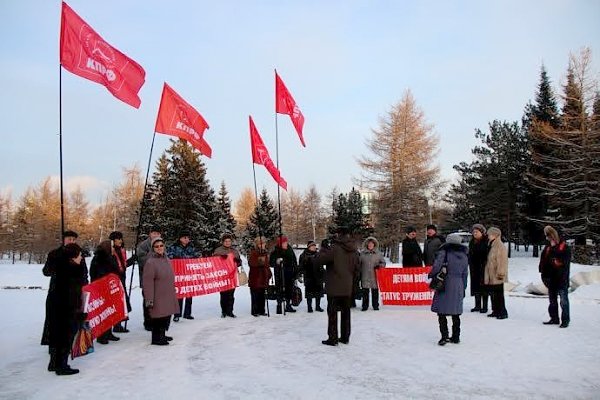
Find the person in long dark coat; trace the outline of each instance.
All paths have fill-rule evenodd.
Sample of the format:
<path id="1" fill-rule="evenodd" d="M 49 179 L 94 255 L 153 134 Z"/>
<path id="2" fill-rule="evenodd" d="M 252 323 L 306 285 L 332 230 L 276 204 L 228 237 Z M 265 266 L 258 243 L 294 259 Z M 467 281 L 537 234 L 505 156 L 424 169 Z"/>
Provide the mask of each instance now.
<path id="1" fill-rule="evenodd" d="M 415 227 L 408 227 L 406 230 L 406 236 L 402 243 L 402 265 L 404 268 L 413 267 L 423 267 L 423 254 L 421 248 L 416 239 L 417 234 Z"/>
<path id="2" fill-rule="evenodd" d="M 109 240 L 105 240 L 99 244 L 94 253 L 94 257 L 92 259 L 90 267 L 90 278 L 92 282 L 97 280 L 112 273 L 119 276 L 120 271 L 115 258 L 112 254 L 111 241 Z M 118 341 L 120 338 L 112 334 L 112 327 L 97 337 L 97 342 L 101 344 L 107 344 L 111 341 Z"/>
<path id="3" fill-rule="evenodd" d="M 468 261 L 467 250 L 461 243 L 461 237 L 457 234 L 451 234 L 446 238 L 446 242 L 441 248 L 437 255 L 432 268 L 429 274 L 429 278 L 431 278 L 439 273 L 443 267 L 445 262 L 447 271 L 444 290 L 435 292 L 431 308 L 433 312 L 437 313 L 441 338 L 437 343 L 442 346 L 449 342 L 456 343 L 460 342 L 461 323 L 460 316 L 463 311 L 463 301 L 467 284 L 468 266 Z M 452 337 L 449 336 L 447 316 L 452 316 Z"/>
<path id="4" fill-rule="evenodd" d="M 291 301 L 293 293 L 294 283 L 296 279 L 298 267 L 297 260 L 293 250 L 289 245 L 288 240 L 286 236 L 279 236 L 274 250 L 270 253 L 269 265 L 274 269 L 275 285 L 277 288 L 277 303 L 276 314 L 282 314 L 283 303 L 285 302 L 285 313 L 289 312 L 293 313 L 297 311 L 291 306 Z"/>
<path id="5" fill-rule="evenodd" d="M 468 255 L 469 261 L 470 283 L 470 295 L 475 297 L 475 306 L 469 311 L 474 312 L 487 313 L 488 309 L 488 301 L 489 295 L 485 289 L 483 281 L 485 266 L 487 262 L 488 250 L 488 239 L 486 235 L 486 228 L 480 224 L 475 224 L 471 231 L 473 236 L 469 243 L 469 250 Z"/>
<path id="6" fill-rule="evenodd" d="M 173 338 L 166 335 L 172 315 L 180 311 L 174 284 L 174 272 L 170 260 L 166 255 L 165 242 L 160 236 L 152 240 L 152 252 L 145 265 L 143 278 L 144 292 L 144 303 L 149 310 L 152 326 L 152 345 L 168 345 Z"/>
<path id="7" fill-rule="evenodd" d="M 326 265 L 326 290 L 328 302 L 327 308 L 328 320 L 328 339 L 322 341 L 323 345 L 335 346 L 339 343 L 348 344 L 350 339 L 351 329 L 351 316 L 350 305 L 352 293 L 353 278 L 359 273 L 360 264 L 358 250 L 355 241 L 351 237 L 347 229 L 343 227 L 338 227 L 337 238 L 332 241 L 331 248 L 322 247 L 315 260 L 320 265 Z M 338 311 L 341 315 L 340 328 L 340 334 L 338 338 Z"/>
<path id="8" fill-rule="evenodd" d="M 315 301 L 315 310 L 319 312 L 324 312 L 320 305 L 320 301 L 323 296 L 324 290 L 324 270 L 323 266 L 315 263 L 314 259 L 317 254 L 316 243 L 313 241 L 309 241 L 306 248 L 300 256 L 299 261 L 300 273 L 304 275 L 305 295 L 307 302 L 307 310 L 309 313 L 313 313 L 312 300 L 314 297 Z"/>
<path id="9" fill-rule="evenodd" d="M 133 257 L 127 260 L 126 250 L 125 250 L 123 234 L 119 231 L 112 231 L 109 236 L 109 240 L 111 240 L 112 249 L 111 253 L 115 261 L 118 268 L 118 275 L 124 289 L 126 288 L 126 269 L 135 263 Z M 130 331 L 122 325 L 120 320 L 113 328 L 113 332 L 123 333 L 127 333 Z M 131 312 L 132 308 L 127 290 L 124 290 L 127 310 L 127 312 Z"/>
<path id="10" fill-rule="evenodd" d="M 55 273 L 58 267 L 66 262 L 64 255 L 64 249 L 67 244 L 75 243 L 79 234 L 71 230 L 66 230 L 62 236 L 63 244 L 59 247 L 49 252 L 46 262 L 42 270 L 43 275 L 51 278 L 50 279 L 46 302 L 46 316 L 43 327 L 43 331 L 41 341 L 41 345 L 48 345 L 50 354 L 55 353 L 55 350 L 49 345 L 48 316 L 51 311 L 50 299 L 55 290 Z M 81 285 L 83 286 L 89 283 L 88 278 L 88 270 L 84 259 L 81 260 Z"/>
<path id="11" fill-rule="evenodd" d="M 264 236 L 260 236 L 254 239 L 254 247 L 250 252 L 248 258 L 249 271 L 248 284 L 251 296 L 251 314 L 256 317 L 261 316 L 266 316 L 265 308 L 266 304 L 265 293 L 272 275 L 269 265 L 269 254 L 266 248 L 267 240 Z"/>
<path id="12" fill-rule="evenodd" d="M 550 226 L 545 226 L 544 232 L 549 243 L 545 246 L 540 258 L 539 269 L 543 283 L 547 286 L 549 294 L 549 303 L 548 312 L 551 319 L 543 324 L 547 325 L 558 325 L 562 328 L 568 327 L 570 322 L 570 311 L 568 295 L 571 254 L 571 250 L 564 239 L 561 239 L 556 229 Z M 559 318 L 557 297 L 560 298 L 561 318 Z"/>
<path id="13" fill-rule="evenodd" d="M 82 263 L 81 247 L 75 243 L 70 243 L 63 247 L 61 261 L 55 264 L 54 279 L 54 291 L 49 293 L 48 334 L 48 345 L 55 351 L 50 353 L 50 362 L 48 366 L 48 371 L 53 371 L 58 375 L 70 375 L 78 373 L 78 369 L 71 368 L 68 364 L 68 359 L 75 334 L 81 324 L 85 319 L 82 307 L 82 276 L 84 267 Z"/>

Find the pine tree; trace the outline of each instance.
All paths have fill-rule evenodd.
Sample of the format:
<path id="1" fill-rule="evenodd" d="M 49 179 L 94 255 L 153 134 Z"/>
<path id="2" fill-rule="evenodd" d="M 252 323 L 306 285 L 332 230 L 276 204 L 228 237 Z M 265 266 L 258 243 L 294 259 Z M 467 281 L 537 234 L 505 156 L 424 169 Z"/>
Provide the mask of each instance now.
<path id="1" fill-rule="evenodd" d="M 217 200 L 218 207 L 219 213 L 219 221 L 217 227 L 217 229 L 220 234 L 229 233 L 234 234 L 236 226 L 236 222 L 231 212 L 231 202 L 229 198 L 228 192 L 224 181 L 222 181 L 221 184 Z"/>
<path id="2" fill-rule="evenodd" d="M 260 235 L 265 236 L 270 241 L 274 240 L 279 234 L 279 228 L 278 215 L 273 202 L 264 188 L 259 197 L 258 203 L 247 225 L 247 231 L 242 240 L 244 249 L 247 253 L 252 248 L 254 238 Z"/>

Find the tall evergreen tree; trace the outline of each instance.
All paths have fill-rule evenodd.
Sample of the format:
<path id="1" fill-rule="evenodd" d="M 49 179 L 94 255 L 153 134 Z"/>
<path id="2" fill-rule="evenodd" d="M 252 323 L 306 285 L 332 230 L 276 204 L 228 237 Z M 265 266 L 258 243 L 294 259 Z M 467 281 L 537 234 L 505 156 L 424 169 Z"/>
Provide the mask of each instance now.
<path id="1" fill-rule="evenodd" d="M 245 235 L 242 239 L 244 251 L 248 252 L 252 248 L 254 238 L 260 235 L 265 236 L 270 241 L 276 238 L 279 234 L 279 217 L 273 201 L 270 197 L 265 189 L 263 189 L 259 197 L 258 203 L 255 208 L 254 212 L 251 216 L 247 226 L 247 231 Z"/>
<path id="2" fill-rule="evenodd" d="M 221 233 L 229 233 L 234 234 L 236 226 L 236 222 L 231 212 L 231 202 L 229 198 L 228 192 L 224 181 L 222 181 L 221 184 L 217 200 L 218 207 L 219 213 L 219 220 L 217 230 Z"/>

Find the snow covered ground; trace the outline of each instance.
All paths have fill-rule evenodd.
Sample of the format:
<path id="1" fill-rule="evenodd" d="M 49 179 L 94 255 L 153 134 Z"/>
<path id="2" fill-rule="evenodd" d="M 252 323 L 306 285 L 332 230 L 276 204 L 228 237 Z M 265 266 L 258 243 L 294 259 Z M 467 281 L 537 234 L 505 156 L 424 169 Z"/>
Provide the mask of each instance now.
<path id="1" fill-rule="evenodd" d="M 135 282 L 132 297 L 134 312 L 130 313 L 129 334 L 120 334 L 122 340 L 105 346 L 98 344 L 94 353 L 70 362 L 81 374 L 62 378 L 46 371 L 48 361 L 47 348 L 39 345 L 48 279 L 42 275 L 40 265 L 0 264 L 0 287 L 19 287 L 15 289 L 0 289 L 2 324 L 0 331 L 0 399 L 95 399 L 99 398 L 152 399 L 409 399 L 599 399 L 600 392 L 600 283 L 581 286 L 570 295 L 572 320 L 568 329 L 541 325 L 547 318 L 547 298 L 526 294 L 525 287 L 530 283 L 540 283 L 536 260 L 522 253 L 514 253 L 509 269 L 509 280 L 519 285 L 506 296 L 509 319 L 501 321 L 470 312 L 473 298 L 467 297 L 462 322 L 461 344 L 438 347 L 437 317 L 426 307 L 383 306 L 380 311 L 352 311 L 352 334 L 350 344 L 328 347 L 319 343 L 326 338 L 327 313 L 307 314 L 305 301 L 300 305 L 296 314 L 251 317 L 248 287 L 237 288 L 235 308 L 238 319 L 221 319 L 218 294 L 194 299 L 194 319 L 172 324 L 169 334 L 175 338 L 169 347 L 150 346 L 150 333 L 143 330 L 141 319 L 141 293 Z M 573 265 L 572 272 L 600 270 L 596 267 Z"/>

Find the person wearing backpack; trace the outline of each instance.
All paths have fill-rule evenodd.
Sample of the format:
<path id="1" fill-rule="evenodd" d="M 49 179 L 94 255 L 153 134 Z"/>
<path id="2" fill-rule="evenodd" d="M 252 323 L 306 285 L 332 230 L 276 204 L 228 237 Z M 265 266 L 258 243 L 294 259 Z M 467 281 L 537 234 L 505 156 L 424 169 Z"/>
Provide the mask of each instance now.
<path id="1" fill-rule="evenodd" d="M 463 311 L 463 300 L 465 296 L 465 291 L 467 283 L 468 269 L 468 261 L 467 248 L 461 244 L 461 239 L 460 235 L 454 233 L 447 236 L 446 243 L 442 246 L 438 252 L 431 271 L 428 278 L 434 278 L 444 267 L 446 270 L 446 275 L 443 289 L 435 291 L 431 311 L 437 313 L 438 317 L 439 329 L 442 336 L 437 345 L 444 346 L 446 343 L 451 342 L 456 344 L 460 342 L 461 323 L 460 316 Z M 448 327 L 447 316 L 452 316 L 452 335 L 450 338 Z"/>

